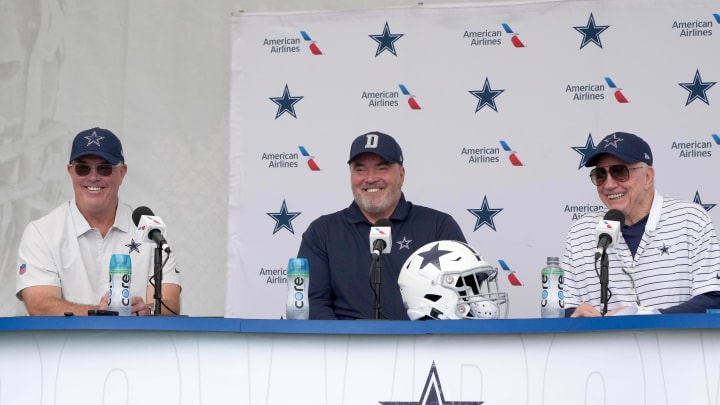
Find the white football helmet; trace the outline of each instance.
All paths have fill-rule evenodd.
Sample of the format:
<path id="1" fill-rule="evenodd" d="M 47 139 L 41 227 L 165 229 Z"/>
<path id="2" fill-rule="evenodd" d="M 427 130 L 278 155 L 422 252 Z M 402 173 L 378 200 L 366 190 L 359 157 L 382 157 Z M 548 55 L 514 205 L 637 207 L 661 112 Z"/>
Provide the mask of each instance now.
<path id="1" fill-rule="evenodd" d="M 463 242 L 444 240 L 429 243 L 416 250 L 405 262 L 399 276 L 398 281 L 404 305 L 411 320 L 424 319 L 494 319 L 507 317 L 508 298 L 506 293 L 499 292 L 496 269 L 486 262 L 474 248 Z"/>

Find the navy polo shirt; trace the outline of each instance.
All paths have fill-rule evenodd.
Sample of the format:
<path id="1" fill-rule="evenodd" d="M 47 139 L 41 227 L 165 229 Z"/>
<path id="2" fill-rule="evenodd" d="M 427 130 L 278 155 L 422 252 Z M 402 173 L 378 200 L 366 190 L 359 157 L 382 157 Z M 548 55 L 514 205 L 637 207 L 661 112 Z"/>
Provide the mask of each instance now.
<path id="1" fill-rule="evenodd" d="M 354 201 L 348 208 L 320 217 L 313 221 L 304 233 L 297 257 L 308 258 L 310 273 L 309 293 L 310 305 L 310 319 L 375 319 L 375 298 L 373 290 L 372 267 L 369 239 L 371 225 Z M 392 253 L 381 255 L 382 274 L 381 279 L 381 318 L 400 320 L 408 319 L 397 282 L 401 267 L 409 256 L 425 244 L 439 240 L 456 240 L 465 242 L 465 238 L 457 222 L 449 214 L 407 202 L 402 194 L 399 204 L 389 219 L 392 223 Z"/>

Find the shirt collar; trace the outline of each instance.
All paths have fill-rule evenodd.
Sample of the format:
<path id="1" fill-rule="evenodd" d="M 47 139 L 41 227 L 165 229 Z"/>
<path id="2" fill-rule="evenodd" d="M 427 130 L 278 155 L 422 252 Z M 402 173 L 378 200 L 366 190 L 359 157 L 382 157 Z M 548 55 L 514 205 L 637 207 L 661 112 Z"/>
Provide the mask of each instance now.
<path id="1" fill-rule="evenodd" d="M 78 208 L 74 200 L 70 200 L 69 202 L 71 216 L 72 216 L 76 234 L 78 237 L 89 231 L 91 228 L 89 224 Z M 111 229 L 114 228 L 127 233 L 131 228 L 129 218 L 130 217 L 123 212 L 128 208 L 120 200 L 116 210 L 115 221 Z"/>

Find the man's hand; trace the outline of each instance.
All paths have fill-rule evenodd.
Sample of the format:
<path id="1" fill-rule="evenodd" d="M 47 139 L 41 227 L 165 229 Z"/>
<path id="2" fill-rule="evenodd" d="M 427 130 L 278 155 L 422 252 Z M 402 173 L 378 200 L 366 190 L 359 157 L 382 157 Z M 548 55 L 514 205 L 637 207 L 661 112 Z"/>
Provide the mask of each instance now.
<path id="1" fill-rule="evenodd" d="M 572 317 L 597 317 L 602 316 L 600 312 L 591 305 L 586 302 L 577 307 L 571 316 Z M 626 308 L 625 306 L 616 308 L 607 312 L 606 316 L 612 315 Z"/>

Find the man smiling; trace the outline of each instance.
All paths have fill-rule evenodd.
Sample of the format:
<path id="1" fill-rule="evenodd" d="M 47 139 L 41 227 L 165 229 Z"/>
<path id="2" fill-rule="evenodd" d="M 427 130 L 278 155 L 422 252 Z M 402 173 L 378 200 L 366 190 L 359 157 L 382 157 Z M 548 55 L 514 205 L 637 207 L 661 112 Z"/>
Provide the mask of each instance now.
<path id="1" fill-rule="evenodd" d="M 371 132 L 358 137 L 353 141 L 348 162 L 350 170 L 351 184 L 354 201 L 348 208 L 319 218 L 312 222 L 303 236 L 297 257 L 308 258 L 310 270 L 310 281 L 309 290 L 311 319 L 374 319 L 375 292 L 371 277 L 372 256 L 370 252 L 369 237 L 371 226 L 382 218 L 389 219 L 392 224 L 392 235 L 396 241 L 391 253 L 380 255 L 384 281 L 381 285 L 380 298 L 382 305 L 379 317 L 387 319 L 408 319 L 397 282 L 401 268 L 406 259 L 417 249 L 432 241 L 443 240 L 466 241 L 455 220 L 449 215 L 433 209 L 416 205 L 405 200 L 402 190 L 405 174 L 402 150 L 393 137 L 380 132 Z"/>
<path id="2" fill-rule="evenodd" d="M 134 226 L 131 207 L 119 201 L 119 189 L 127 172 L 121 141 L 110 130 L 94 128 L 79 133 L 74 139 L 67 170 L 72 182 L 75 198 L 63 204 L 47 215 L 27 225 L 20 244 L 16 288 L 17 297 L 23 301 L 29 314 L 48 316 L 66 314 L 86 315 L 90 309 L 108 309 L 109 271 L 110 256 L 117 253 L 130 254 L 132 266 L 131 301 L 133 315 L 150 315 L 153 308 L 145 303 L 153 302 L 154 288 L 148 282 L 154 271 L 154 252 L 150 245 L 143 245 L 141 233 Z M 175 267 L 175 254 L 171 252 L 163 270 L 162 299 L 163 310 L 177 314 L 180 310 L 180 279 Z"/>
<path id="3" fill-rule="evenodd" d="M 598 196 L 607 208 L 621 211 L 625 218 L 621 228 L 621 235 L 614 246 L 607 251 L 609 260 L 608 313 L 691 313 L 704 312 L 709 308 L 720 308 L 720 246 L 714 226 L 707 212 L 699 205 L 660 195 L 655 189 L 655 173 L 652 150 L 643 139 L 631 133 L 617 132 L 605 137 L 585 163 L 586 167 L 594 167 L 590 173 L 590 180 L 596 187 Z M 573 224 L 567 237 L 564 257 L 566 314 L 575 317 L 600 316 L 601 293 L 598 276 L 599 266 L 595 260 L 596 242 L 595 227 L 606 213 L 600 212 L 582 218 Z"/>

